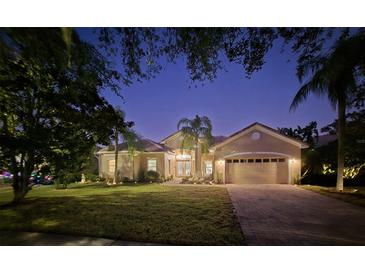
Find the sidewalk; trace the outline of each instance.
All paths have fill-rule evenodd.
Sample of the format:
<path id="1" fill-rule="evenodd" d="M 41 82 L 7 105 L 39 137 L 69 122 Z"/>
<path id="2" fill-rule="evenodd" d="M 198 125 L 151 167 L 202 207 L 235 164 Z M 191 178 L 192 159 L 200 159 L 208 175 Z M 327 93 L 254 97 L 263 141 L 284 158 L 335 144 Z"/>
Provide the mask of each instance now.
<path id="1" fill-rule="evenodd" d="M 49 233 L 27 232 L 20 232 L 0 231 L 0 246 L 160 246 L 160 244 L 147 243 L 139 242 L 116 240 L 112 239 L 89 237 L 54 234 Z"/>

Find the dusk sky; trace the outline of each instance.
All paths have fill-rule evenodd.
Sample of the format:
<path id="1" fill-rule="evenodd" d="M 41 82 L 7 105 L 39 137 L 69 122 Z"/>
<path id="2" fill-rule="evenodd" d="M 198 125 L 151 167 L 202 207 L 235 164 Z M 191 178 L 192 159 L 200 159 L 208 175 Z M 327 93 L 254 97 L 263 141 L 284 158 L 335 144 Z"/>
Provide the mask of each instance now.
<path id="1" fill-rule="evenodd" d="M 260 122 L 274 128 L 304 126 L 311 121 L 317 121 L 320 128 L 333 121 L 336 115 L 326 98 L 319 98 L 312 96 L 294 112 L 289 112 L 289 107 L 294 96 L 300 85 L 295 75 L 295 60 L 287 49 L 284 53 L 280 53 L 280 46 L 275 46 L 266 57 L 266 63 L 261 70 L 253 74 L 250 80 L 245 77 L 243 68 L 234 64 L 226 63 L 227 72 L 221 71 L 214 82 L 197 83 L 197 87 L 189 87 L 191 83 L 182 58 L 177 64 L 167 64 L 164 69 L 155 79 L 141 83 L 136 83 L 129 87 L 122 87 L 122 93 L 124 100 L 109 91 L 104 91 L 104 96 L 114 105 L 119 105 L 126 113 L 127 120 L 135 121 L 135 130 L 142 136 L 158 141 L 177 130 L 176 126 L 179 120 L 184 117 L 193 118 L 195 114 L 208 116 L 213 121 L 213 135 L 229 135 L 242 128 L 254 122 Z M 85 39 L 86 33 L 90 41 L 90 32 L 82 29 L 81 34 Z"/>

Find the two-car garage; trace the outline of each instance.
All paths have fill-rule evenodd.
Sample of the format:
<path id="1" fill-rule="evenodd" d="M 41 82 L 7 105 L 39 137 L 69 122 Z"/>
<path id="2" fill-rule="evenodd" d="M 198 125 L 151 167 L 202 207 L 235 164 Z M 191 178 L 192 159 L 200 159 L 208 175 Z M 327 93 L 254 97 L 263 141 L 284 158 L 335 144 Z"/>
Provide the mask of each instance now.
<path id="1" fill-rule="evenodd" d="M 261 158 L 255 157 L 256 158 L 250 157 L 252 158 L 240 158 L 226 159 L 225 162 L 226 169 L 225 170 L 225 179 L 226 183 L 245 184 L 256 183 L 256 184 L 279 183 L 288 183 L 288 160 L 284 157 L 265 157 Z"/>
<path id="2" fill-rule="evenodd" d="M 282 134 L 278 131 L 259 123 L 255 123 L 235 133 L 213 146 L 210 150 L 214 152 L 215 164 L 215 179 L 221 179 L 224 183 L 245 184 L 289 184 L 293 183 L 300 178 L 301 170 L 301 149 L 309 147 L 305 143 Z"/>

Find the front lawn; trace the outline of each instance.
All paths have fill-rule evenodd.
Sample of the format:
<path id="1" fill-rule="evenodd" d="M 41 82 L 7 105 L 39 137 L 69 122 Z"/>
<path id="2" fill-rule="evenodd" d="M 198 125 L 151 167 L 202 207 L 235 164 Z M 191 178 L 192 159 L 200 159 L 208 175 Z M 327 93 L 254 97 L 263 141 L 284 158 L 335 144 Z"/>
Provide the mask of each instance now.
<path id="1" fill-rule="evenodd" d="M 327 196 L 341 200 L 347 202 L 360 206 L 365 207 L 365 187 L 354 187 L 344 188 L 344 192 L 337 192 L 335 188 L 336 187 L 326 187 L 311 185 L 301 185 L 302 188 L 316 192 Z"/>
<path id="2" fill-rule="evenodd" d="M 0 209 L 0 231 L 25 231 L 44 232 L 101 237 L 125 240 L 171 244 L 196 245 L 238 245 L 243 244 L 243 238 L 238 221 L 233 212 L 231 203 L 226 189 L 221 186 L 167 186 L 155 184 L 147 185 L 125 185 L 112 187 L 99 184 L 92 184 L 86 185 L 74 184 L 65 190 L 55 190 L 53 186 L 43 186 L 33 190 L 28 194 L 24 204 L 14 207 Z M 11 200 L 11 189 L 0 189 L 0 204 Z"/>

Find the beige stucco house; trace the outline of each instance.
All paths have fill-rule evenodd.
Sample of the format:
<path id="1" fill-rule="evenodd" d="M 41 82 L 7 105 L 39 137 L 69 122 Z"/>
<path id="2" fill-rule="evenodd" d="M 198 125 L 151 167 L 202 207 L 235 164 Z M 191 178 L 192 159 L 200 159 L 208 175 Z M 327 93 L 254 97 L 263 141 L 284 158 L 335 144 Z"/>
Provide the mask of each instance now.
<path id="1" fill-rule="evenodd" d="M 278 131 L 260 123 L 255 123 L 227 137 L 216 137 L 214 143 L 210 148 L 208 153 L 198 153 L 197 158 L 203 177 L 210 176 L 216 180 L 225 183 L 243 184 L 248 183 L 277 183 L 290 184 L 300 177 L 301 167 L 301 149 L 306 148 L 306 144 L 298 140 L 283 135 Z M 137 150 L 133 156 L 128 153 L 126 144 L 121 144 L 119 148 L 118 171 L 121 177 L 136 178 L 141 169 L 145 171 L 152 170 L 157 171 L 163 178 L 181 178 L 195 176 L 195 152 L 191 150 L 181 149 L 183 137 L 179 130 L 157 143 L 148 139 L 141 140 L 137 146 Z M 114 156 L 114 147 L 110 146 L 100 150 L 97 154 L 99 162 L 99 176 L 104 177 L 113 177 L 115 165 Z"/>

